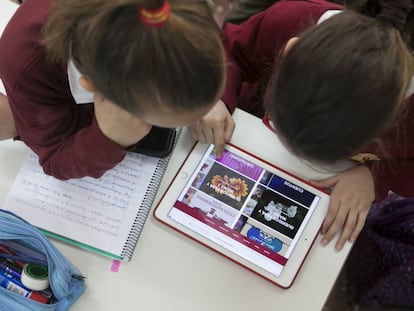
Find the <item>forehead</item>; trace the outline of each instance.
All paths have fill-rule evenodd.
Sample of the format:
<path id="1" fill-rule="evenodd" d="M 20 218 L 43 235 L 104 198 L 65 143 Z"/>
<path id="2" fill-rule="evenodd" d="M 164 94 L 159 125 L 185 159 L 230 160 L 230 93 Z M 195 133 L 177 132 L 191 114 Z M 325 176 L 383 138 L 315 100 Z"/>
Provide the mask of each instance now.
<path id="1" fill-rule="evenodd" d="M 185 109 L 174 109 L 166 107 L 152 106 L 146 107 L 144 111 L 141 111 L 138 117 L 149 124 L 154 125 L 161 127 L 165 127 L 170 128 L 187 126 L 195 122 L 204 116 L 212 107 L 214 103 L 210 104 L 212 105 L 196 107 L 191 109 L 183 110 Z"/>

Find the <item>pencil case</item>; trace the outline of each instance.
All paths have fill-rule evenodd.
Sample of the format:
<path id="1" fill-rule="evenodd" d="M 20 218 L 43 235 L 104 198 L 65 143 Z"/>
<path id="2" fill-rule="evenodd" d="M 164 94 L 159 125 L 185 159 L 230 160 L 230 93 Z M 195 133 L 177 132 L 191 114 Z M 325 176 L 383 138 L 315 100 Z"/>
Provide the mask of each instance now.
<path id="1" fill-rule="evenodd" d="M 79 271 L 46 237 L 42 232 L 20 217 L 8 211 L 0 210 L 0 311 L 49 311 L 54 310 L 59 311 L 68 310 L 72 305 L 83 293 L 85 289 L 85 283 L 84 278 Z M 23 279 L 27 267 L 36 267 L 47 271 L 42 280 L 34 278 L 36 286 L 41 282 L 46 282 L 48 287 L 44 289 L 33 290 L 34 287 L 29 288 L 20 283 Z M 11 267 L 24 269 L 21 271 L 16 271 Z M 20 274 L 21 278 L 15 277 Z"/>

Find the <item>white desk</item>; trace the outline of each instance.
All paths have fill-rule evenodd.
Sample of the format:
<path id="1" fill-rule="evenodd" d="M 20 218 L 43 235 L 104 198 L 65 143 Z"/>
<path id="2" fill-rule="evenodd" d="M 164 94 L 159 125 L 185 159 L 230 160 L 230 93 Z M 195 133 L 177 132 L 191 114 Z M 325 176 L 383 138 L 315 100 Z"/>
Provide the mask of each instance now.
<path id="1" fill-rule="evenodd" d="M 322 247 L 318 238 L 309 255 L 292 288 L 288 290 L 281 289 L 191 240 L 160 224 L 150 215 L 136 248 L 131 262 L 122 264 L 118 273 L 110 272 L 111 260 L 101 256 L 58 242 L 54 242 L 58 247 L 87 277 L 87 291 L 75 305 L 72 310 L 79 311 L 91 310 L 110 311 L 121 309 L 161 311 L 168 310 L 192 311 L 231 310 L 245 311 L 258 310 L 321 310 L 350 249 L 349 244 L 339 253 L 335 251 L 332 243 L 326 247 Z M 29 149 L 20 142 L 0 141 L 0 202 L 3 201 Z M 180 138 L 161 186 L 156 201 L 168 184 L 186 155 L 193 141 L 185 129 Z M 243 119 L 244 113 L 236 110 L 235 119 L 239 121 Z"/>
<path id="2" fill-rule="evenodd" d="M 158 223 L 151 215 L 147 221 L 131 262 L 122 264 L 118 273 L 110 272 L 111 260 L 102 256 L 58 242 L 54 242 L 57 246 L 87 277 L 87 291 L 73 307 L 73 311 L 88 311 L 139 310 L 162 311 L 166 310 L 195 311 L 227 310 L 231 311 L 272 310 L 321 310 L 350 249 L 349 243 L 340 253 L 335 251 L 332 243 L 326 247 L 322 247 L 318 238 L 295 282 L 291 289 L 283 290 L 193 241 Z M 28 148 L 22 142 L 0 141 L 0 204 L 4 200 L 18 171 L 28 152 Z M 192 139 L 184 129 L 173 155 L 157 196 L 157 201 L 179 167 L 192 145 Z M 11 15 L 16 6 L 7 0 L 0 0 L 0 23 L 5 24 L 5 18 Z M 256 139 L 252 130 L 248 136 L 237 129 L 235 135 L 244 135 L 245 141 Z M 245 114 L 237 110 L 234 116 L 237 122 L 241 122 Z M 301 164 L 293 161 L 292 168 L 298 172 L 302 171 Z M 285 156 L 280 152 L 279 157 Z"/>
<path id="3" fill-rule="evenodd" d="M 11 16 L 12 16 L 18 5 L 17 4 L 12 2 L 9 0 L 0 0 L 0 35 L 2 34 L 3 30 L 7 24 Z"/>

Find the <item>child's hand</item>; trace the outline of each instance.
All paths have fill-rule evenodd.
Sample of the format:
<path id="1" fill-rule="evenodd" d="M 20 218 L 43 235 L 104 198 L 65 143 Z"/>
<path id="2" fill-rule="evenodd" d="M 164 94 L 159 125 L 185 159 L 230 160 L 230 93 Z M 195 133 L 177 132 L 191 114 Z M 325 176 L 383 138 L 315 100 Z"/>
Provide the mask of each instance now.
<path id="1" fill-rule="evenodd" d="M 139 119 L 119 106 L 102 97 L 100 94 L 96 94 L 94 101 L 95 116 L 99 127 L 104 135 L 108 137 L 112 141 L 124 148 L 131 146 L 139 141 L 148 134 L 151 128 L 151 125 Z"/>
<path id="2" fill-rule="evenodd" d="M 375 193 L 373 177 L 369 169 L 364 166 L 356 166 L 345 171 L 335 176 L 323 180 L 315 181 L 311 181 L 312 184 L 321 188 L 333 188 L 331 194 L 329 208 L 322 227 L 322 233 L 324 236 L 322 243 L 326 244 L 331 241 L 338 231 L 343 230 L 335 246 L 337 250 L 341 250 L 347 240 L 354 242 L 365 224 L 365 219 L 375 197 Z"/>
<path id="3" fill-rule="evenodd" d="M 198 141 L 202 143 L 214 143 L 216 150 L 216 155 L 218 158 L 222 155 L 224 148 L 225 143 L 229 141 L 233 133 L 235 127 L 235 123 L 231 115 L 228 110 L 223 101 L 219 100 L 213 107 L 204 117 L 197 121 L 189 127 L 190 132 L 193 138 Z"/>

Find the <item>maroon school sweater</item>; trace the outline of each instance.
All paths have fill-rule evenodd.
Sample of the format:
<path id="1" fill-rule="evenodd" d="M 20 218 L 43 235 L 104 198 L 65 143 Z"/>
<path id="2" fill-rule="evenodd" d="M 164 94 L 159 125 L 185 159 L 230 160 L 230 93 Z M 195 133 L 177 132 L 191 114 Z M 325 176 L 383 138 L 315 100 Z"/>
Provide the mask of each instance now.
<path id="1" fill-rule="evenodd" d="M 100 130 L 94 117 L 93 104 L 87 104 L 77 105 L 70 91 L 66 64 L 58 64 L 49 62 L 46 58 L 45 50 L 41 43 L 41 30 L 47 19 L 53 0 L 26 0 L 18 9 L 7 26 L 0 40 L 0 78 L 4 83 L 14 118 L 19 139 L 25 142 L 39 157 L 40 163 L 46 173 L 61 179 L 76 178 L 86 176 L 98 177 L 121 161 L 126 154 L 126 150 L 109 140 Z"/>
<path id="2" fill-rule="evenodd" d="M 317 23 L 321 16 L 328 10 L 343 10 L 342 6 L 322 0 L 280 0 L 266 10 L 250 18 L 245 22 L 239 25 L 226 24 L 223 33 L 223 40 L 228 61 L 228 75 L 226 88 L 222 99 L 232 112 L 237 107 L 263 117 L 264 110 L 262 96 L 267 84 L 276 57 L 290 38 L 297 36 Z"/>

